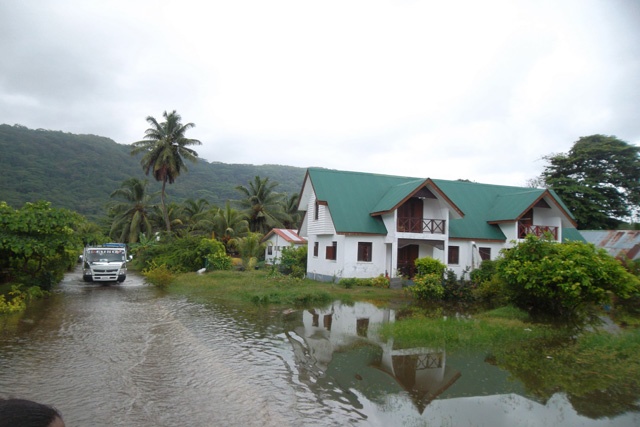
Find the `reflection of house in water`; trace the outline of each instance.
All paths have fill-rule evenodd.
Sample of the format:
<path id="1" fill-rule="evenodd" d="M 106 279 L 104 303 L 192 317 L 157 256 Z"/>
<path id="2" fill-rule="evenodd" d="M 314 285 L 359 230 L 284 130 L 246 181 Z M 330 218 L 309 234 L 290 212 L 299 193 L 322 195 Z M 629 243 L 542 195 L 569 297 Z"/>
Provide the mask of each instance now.
<path id="1" fill-rule="evenodd" d="M 449 387 L 460 377 L 460 373 L 447 367 L 445 350 L 439 349 L 420 348 L 402 349 L 394 348 L 393 341 L 381 342 L 376 332 L 377 328 L 384 323 L 395 321 L 395 311 L 390 309 L 380 309 L 371 304 L 361 303 L 345 305 L 338 302 L 325 309 L 305 310 L 303 314 L 303 324 L 287 335 L 293 346 L 303 379 L 308 376 L 321 376 L 330 369 L 333 361 L 341 367 L 333 374 L 343 378 L 346 387 L 355 386 L 353 378 L 364 379 L 359 365 L 346 363 L 342 355 L 355 347 L 365 339 L 378 348 L 374 356 L 366 360 L 380 372 L 384 372 L 393 378 L 396 391 L 405 390 L 410 394 L 420 413 L 432 400 Z M 369 382 L 363 393 L 375 393 L 375 387 L 388 381 L 379 381 Z M 341 354 L 340 362 L 335 362 L 336 354 Z M 380 376 L 372 371 L 368 371 L 373 376 Z"/>

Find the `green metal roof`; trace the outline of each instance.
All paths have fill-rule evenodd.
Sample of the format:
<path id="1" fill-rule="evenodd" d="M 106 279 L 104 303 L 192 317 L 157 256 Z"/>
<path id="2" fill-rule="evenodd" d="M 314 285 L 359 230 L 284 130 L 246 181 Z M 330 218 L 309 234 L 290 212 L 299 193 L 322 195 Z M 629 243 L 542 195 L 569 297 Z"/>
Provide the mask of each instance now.
<path id="1" fill-rule="evenodd" d="M 422 187 L 425 183 L 425 179 L 412 179 L 406 182 L 392 186 L 388 190 L 377 203 L 372 212 L 373 213 L 389 211 L 410 194 L 414 192 L 417 188 Z"/>
<path id="2" fill-rule="evenodd" d="M 318 200 L 327 203 L 336 231 L 340 233 L 359 233 L 386 234 L 387 230 L 380 217 L 371 214 L 392 210 L 400 201 L 427 183 L 427 179 L 314 168 L 309 168 L 308 173 Z M 464 214 L 462 218 L 449 220 L 449 237 L 456 238 L 503 240 L 507 239 L 498 226 L 489 222 L 514 221 L 539 198 L 548 190 L 519 187 L 434 179 L 430 181 Z M 559 198 L 552 190 L 548 192 L 569 215 L 569 211 Z M 563 235 L 567 237 L 566 227 Z"/>
<path id="3" fill-rule="evenodd" d="M 310 168 L 308 172 L 318 201 L 327 202 L 336 231 L 340 233 L 350 232 L 359 233 L 386 234 L 387 230 L 380 217 L 371 217 L 371 213 L 376 211 L 378 204 L 392 187 L 416 180 L 411 178 L 355 172 L 351 172 L 314 168 Z"/>

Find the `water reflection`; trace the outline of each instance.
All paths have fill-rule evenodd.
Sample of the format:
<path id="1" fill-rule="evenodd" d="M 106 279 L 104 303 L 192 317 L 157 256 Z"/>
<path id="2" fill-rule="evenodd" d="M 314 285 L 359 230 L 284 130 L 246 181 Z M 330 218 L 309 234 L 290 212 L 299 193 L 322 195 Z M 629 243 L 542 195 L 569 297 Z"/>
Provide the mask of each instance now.
<path id="1" fill-rule="evenodd" d="M 380 309 L 369 303 L 344 304 L 336 302 L 327 307 L 304 310 L 301 316 L 301 324 L 286 332 L 286 336 L 293 349 L 301 381 L 308 385 L 316 394 L 346 401 L 363 414 L 363 418 L 374 425 L 396 422 L 399 415 L 405 424 L 497 426 L 504 425 L 597 425 L 636 426 L 640 420 L 637 412 L 630 412 L 621 416 L 601 420 L 588 418 L 579 414 L 572 406 L 574 399 L 558 391 L 548 399 L 541 399 L 527 392 L 524 384 L 498 367 L 481 352 L 458 352 L 448 356 L 445 348 L 398 348 L 393 340 L 383 341 L 377 333 L 382 324 L 396 321 L 396 311 L 392 309 Z"/>
<path id="2" fill-rule="evenodd" d="M 79 272 L 67 277 L 54 297 L 35 305 L 19 318 L 8 318 L 0 327 L 0 396 L 14 395 L 54 404 L 62 411 L 69 425 L 146 427 L 151 426 L 315 426 L 518 426 L 584 425 L 589 426 L 640 426 L 640 418 L 631 406 L 616 407 L 612 414 L 628 411 L 625 415 L 595 420 L 602 410 L 588 399 L 606 397 L 584 394 L 583 400 L 556 391 L 539 397 L 527 391 L 534 387 L 512 378 L 483 352 L 452 352 L 440 347 L 401 348 L 391 340 L 382 340 L 377 333 L 381 325 L 399 320 L 400 313 L 392 309 L 380 309 L 369 303 L 342 304 L 338 302 L 314 309 L 277 311 L 254 306 L 222 304 L 215 301 L 204 304 L 156 292 L 133 275 L 123 285 L 99 286 L 82 282 Z M 522 347 L 523 353 L 513 352 L 514 367 L 509 370 L 524 379 L 515 363 L 540 352 Z M 594 411 L 593 420 L 577 413 L 574 407 Z M 544 373 L 544 359 L 530 373 Z M 633 394 L 617 400 L 626 404 Z"/>

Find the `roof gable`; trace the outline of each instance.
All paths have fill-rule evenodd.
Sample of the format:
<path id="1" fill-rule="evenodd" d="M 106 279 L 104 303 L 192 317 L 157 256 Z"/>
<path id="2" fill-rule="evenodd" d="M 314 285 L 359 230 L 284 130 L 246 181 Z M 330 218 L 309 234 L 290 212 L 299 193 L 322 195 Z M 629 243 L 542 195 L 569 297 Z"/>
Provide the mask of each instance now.
<path id="1" fill-rule="evenodd" d="M 497 240 L 505 240 L 506 238 L 496 223 L 510 221 L 516 221 L 526 212 L 544 197 L 556 204 L 561 212 L 571 222 L 573 218 L 564 204 L 554 192 L 549 190 L 510 186 L 476 183 L 465 181 L 433 180 L 439 188 L 443 190 L 455 204 L 465 212 L 465 218 L 450 220 L 450 238 L 469 238 Z"/>

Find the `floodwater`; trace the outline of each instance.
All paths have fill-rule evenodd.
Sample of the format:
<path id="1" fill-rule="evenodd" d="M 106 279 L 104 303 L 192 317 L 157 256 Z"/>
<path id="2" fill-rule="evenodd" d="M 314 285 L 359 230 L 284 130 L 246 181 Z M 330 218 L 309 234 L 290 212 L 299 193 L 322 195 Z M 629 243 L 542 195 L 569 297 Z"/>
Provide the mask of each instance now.
<path id="1" fill-rule="evenodd" d="M 395 349 L 392 342 L 381 342 L 375 333 L 378 324 L 395 321 L 396 311 L 362 303 L 347 305 L 336 303 L 310 310 L 277 311 L 190 302 L 183 298 L 164 295 L 132 274 L 123 284 L 105 285 L 83 283 L 79 271 L 67 275 L 54 296 L 33 306 L 22 317 L 0 319 L 0 397 L 22 397 L 53 405 L 61 411 L 68 427 L 99 426 L 404 426 L 640 426 L 640 414 L 636 412 L 609 417 L 589 418 L 578 413 L 562 392 L 543 402 L 528 395 L 522 384 L 497 367 L 485 361 L 485 354 L 449 354 L 442 348 Z"/>

